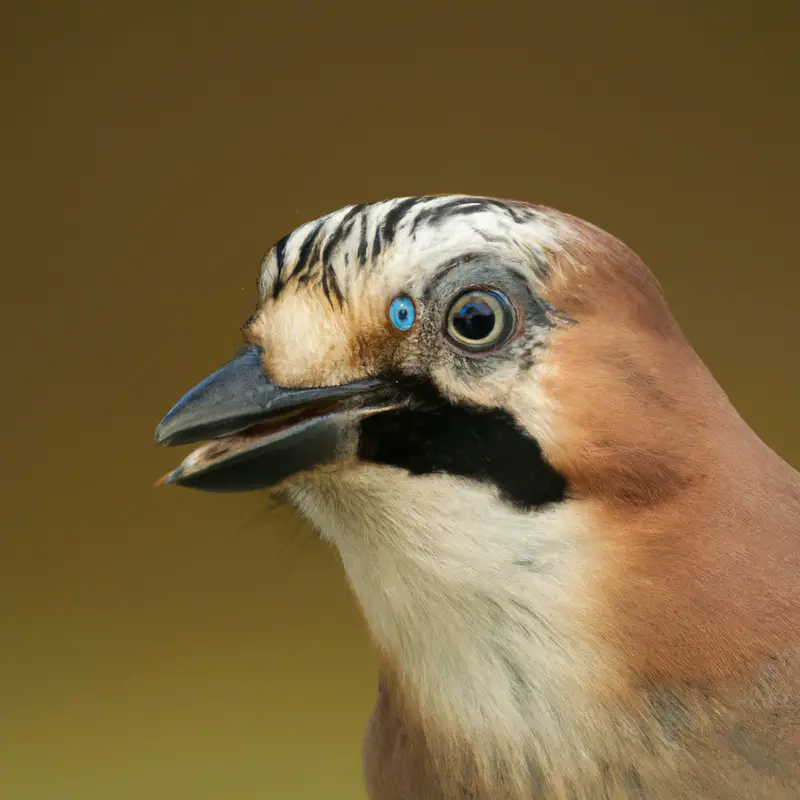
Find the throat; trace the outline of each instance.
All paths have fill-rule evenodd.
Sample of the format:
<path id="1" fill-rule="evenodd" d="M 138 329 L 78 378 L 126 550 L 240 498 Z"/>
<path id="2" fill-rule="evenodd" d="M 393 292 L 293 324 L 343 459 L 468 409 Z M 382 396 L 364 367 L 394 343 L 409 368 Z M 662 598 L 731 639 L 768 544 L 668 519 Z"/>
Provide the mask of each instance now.
<path id="1" fill-rule="evenodd" d="M 588 633 L 594 596 L 589 581 L 591 554 L 586 552 L 585 522 L 578 502 L 569 501 L 525 511 L 503 500 L 498 491 L 481 483 L 445 474 L 412 475 L 386 466 L 363 464 L 295 490 L 292 499 L 338 549 L 349 580 L 399 695 L 405 719 L 423 727 L 426 741 L 449 742 L 468 763 L 470 753 L 491 753 L 494 764 L 519 777 L 542 759 L 583 758 L 588 734 L 584 720 L 591 718 L 589 688 L 602 680 L 605 661 Z"/>

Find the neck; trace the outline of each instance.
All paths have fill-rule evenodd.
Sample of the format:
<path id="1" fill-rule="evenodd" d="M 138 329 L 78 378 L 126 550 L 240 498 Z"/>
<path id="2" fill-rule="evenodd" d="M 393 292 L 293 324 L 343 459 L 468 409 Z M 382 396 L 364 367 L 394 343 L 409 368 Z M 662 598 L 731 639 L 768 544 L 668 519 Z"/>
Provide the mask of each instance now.
<path id="1" fill-rule="evenodd" d="M 445 742 L 456 751 L 439 753 L 443 760 L 475 761 L 474 753 L 491 754 L 466 768 L 484 773 L 487 781 L 510 780 L 529 784 L 534 761 L 572 761 L 584 759 L 589 740 L 599 736 L 587 722 L 597 717 L 591 709 L 602 702 L 592 688 L 612 684 L 609 660 L 588 634 L 594 600 L 589 576 L 593 560 L 579 503 L 562 502 L 530 512 L 517 510 L 486 487 L 441 474 L 416 478 L 377 466 L 336 475 L 335 483 L 319 483 L 296 490 L 293 499 L 340 551 L 344 567 L 386 664 L 385 691 L 396 690 L 397 706 L 426 731 L 424 740 Z"/>
<path id="2" fill-rule="evenodd" d="M 614 559 L 593 531 L 582 501 L 566 501 L 528 512 L 519 511 L 485 487 L 445 475 L 410 476 L 376 464 L 316 479 L 292 490 L 292 499 L 336 547 L 382 657 L 381 690 L 365 745 L 366 772 L 373 800 L 400 800 L 416 797 L 478 800 L 649 795 L 654 797 L 737 798 L 745 785 L 754 797 L 794 797 L 799 777 L 785 778 L 793 758 L 773 763 L 759 758 L 778 719 L 793 720 L 787 709 L 793 703 L 782 687 L 800 685 L 796 659 L 732 683 L 688 680 L 682 671 L 671 680 L 620 663 L 600 640 L 613 641 L 625 651 L 634 645 L 616 639 L 620 632 L 598 631 L 605 600 L 596 589 L 605 577 L 600 565 Z M 669 618 L 655 611 L 642 632 L 656 643 Z"/>

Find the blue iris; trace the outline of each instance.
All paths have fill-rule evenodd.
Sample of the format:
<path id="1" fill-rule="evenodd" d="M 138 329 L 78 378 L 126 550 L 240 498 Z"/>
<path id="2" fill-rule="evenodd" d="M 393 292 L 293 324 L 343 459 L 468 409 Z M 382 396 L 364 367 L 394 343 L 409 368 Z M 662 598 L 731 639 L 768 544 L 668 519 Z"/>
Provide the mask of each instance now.
<path id="1" fill-rule="evenodd" d="M 403 296 L 399 296 L 393 299 L 389 307 L 389 318 L 393 325 L 400 330 L 405 331 L 409 330 L 413 326 L 415 319 L 415 308 L 413 302 L 409 297 Z"/>

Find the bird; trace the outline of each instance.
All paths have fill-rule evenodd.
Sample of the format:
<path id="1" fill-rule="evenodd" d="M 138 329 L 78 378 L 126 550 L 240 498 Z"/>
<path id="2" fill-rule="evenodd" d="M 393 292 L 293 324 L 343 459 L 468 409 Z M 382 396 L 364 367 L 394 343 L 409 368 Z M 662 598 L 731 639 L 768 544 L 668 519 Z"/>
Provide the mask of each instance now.
<path id="1" fill-rule="evenodd" d="M 369 800 L 566 800 L 636 798 L 715 800 L 800 797 L 800 474 L 754 433 L 683 333 L 654 274 L 631 248 L 606 230 L 568 213 L 523 201 L 456 194 L 401 197 L 347 206 L 301 225 L 271 247 L 261 264 L 257 307 L 244 326 L 239 355 L 184 394 L 155 429 L 157 445 L 195 447 L 161 482 L 210 492 L 263 491 L 295 508 L 335 550 L 378 655 L 377 697 L 362 742 L 363 777 Z"/>

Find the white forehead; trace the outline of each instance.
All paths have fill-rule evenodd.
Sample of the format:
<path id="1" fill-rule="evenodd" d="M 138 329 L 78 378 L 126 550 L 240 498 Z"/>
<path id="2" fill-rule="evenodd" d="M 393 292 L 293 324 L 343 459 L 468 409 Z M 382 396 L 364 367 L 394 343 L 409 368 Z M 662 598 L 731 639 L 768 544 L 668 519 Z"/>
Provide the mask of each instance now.
<path id="1" fill-rule="evenodd" d="M 554 212 L 520 203 L 466 195 L 396 198 L 370 204 L 348 206 L 300 226 L 273 247 L 263 262 L 259 286 L 262 298 L 270 297 L 284 286 L 294 283 L 319 286 L 324 274 L 326 291 L 346 293 L 348 289 L 370 276 L 390 288 L 412 290 L 442 264 L 475 253 L 496 255 L 530 270 L 532 278 L 536 278 L 537 266 L 545 266 L 547 250 L 556 250 L 569 232 L 565 219 Z"/>

